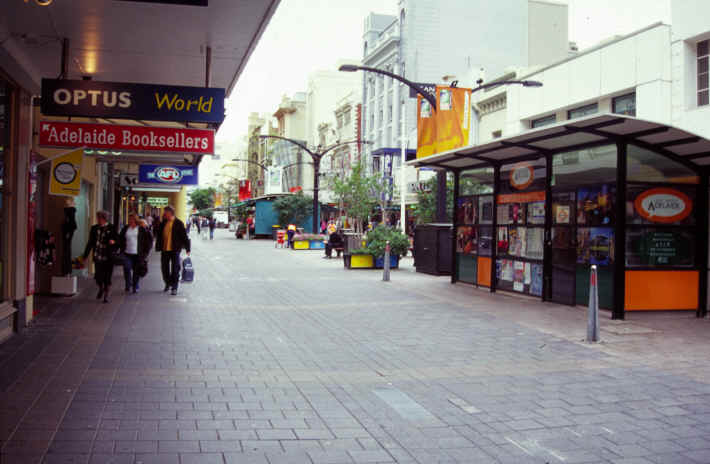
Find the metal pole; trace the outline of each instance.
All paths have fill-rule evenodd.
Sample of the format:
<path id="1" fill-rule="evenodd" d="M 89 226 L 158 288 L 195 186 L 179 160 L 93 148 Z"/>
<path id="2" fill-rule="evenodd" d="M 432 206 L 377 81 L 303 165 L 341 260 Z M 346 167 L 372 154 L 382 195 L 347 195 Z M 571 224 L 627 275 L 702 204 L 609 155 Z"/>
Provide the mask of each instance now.
<path id="1" fill-rule="evenodd" d="M 312 233 L 315 234 L 320 232 L 318 227 L 319 221 L 319 199 L 318 201 L 319 193 L 319 172 L 321 157 L 319 156 L 313 156 L 314 170 L 314 177 L 313 200 L 312 227 Z"/>
<path id="2" fill-rule="evenodd" d="M 401 154 L 400 177 L 400 221 L 402 233 L 406 234 L 406 186 L 405 179 L 406 173 L 405 169 L 406 151 L 406 99 L 403 99 L 401 121 Z"/>
<path id="3" fill-rule="evenodd" d="M 383 269 L 383 281 L 388 282 L 390 281 L 390 243 L 388 240 L 386 243 L 384 258 Z"/>
<path id="4" fill-rule="evenodd" d="M 447 210 L 446 206 L 447 200 L 447 175 L 446 170 L 442 169 L 437 172 L 437 187 L 436 210 L 436 222 L 441 223 L 447 223 Z"/>
<path id="5" fill-rule="evenodd" d="M 587 328 L 587 342 L 595 342 L 599 341 L 599 328 L 598 313 L 599 309 L 598 300 L 598 290 L 597 269 L 597 265 L 591 265 L 590 274 L 589 301 Z"/>

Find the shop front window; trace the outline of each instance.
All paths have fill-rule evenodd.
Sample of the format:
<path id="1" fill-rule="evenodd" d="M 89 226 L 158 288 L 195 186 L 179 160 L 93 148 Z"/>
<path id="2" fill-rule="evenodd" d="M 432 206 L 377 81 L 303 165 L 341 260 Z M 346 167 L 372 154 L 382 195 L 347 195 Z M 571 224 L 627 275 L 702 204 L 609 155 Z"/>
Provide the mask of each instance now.
<path id="1" fill-rule="evenodd" d="M 551 285 L 549 297 L 553 301 L 566 304 L 584 304 L 588 303 L 589 274 L 591 265 L 597 265 L 600 307 L 611 308 L 613 304 L 613 287 L 615 244 L 616 205 L 617 145 L 606 145 L 557 154 L 553 157 L 551 255 Z"/>
<path id="2" fill-rule="evenodd" d="M 4 178 L 5 172 L 5 161 L 9 149 L 10 137 L 10 121 L 11 113 L 10 109 L 11 99 L 11 88 L 0 78 L 0 252 L 6 248 L 3 246 L 4 240 L 4 235 L 6 224 L 5 197 L 6 199 Z M 6 267 L 6 258 L 4 254 L 0 254 L 0 301 L 4 294 L 3 281 L 4 283 L 4 271 Z"/>
<path id="3" fill-rule="evenodd" d="M 696 215 L 697 193 L 698 174 L 688 167 L 657 153 L 632 145 L 627 145 L 628 158 L 626 218 L 627 225 L 626 238 L 626 266 L 632 268 L 660 268 L 677 267 L 686 268 L 696 266 L 695 253 L 697 238 L 697 220 Z"/>
<path id="4" fill-rule="evenodd" d="M 493 220 L 493 168 L 484 168 L 461 172 L 459 179 L 459 196 L 456 208 L 455 222 L 456 240 L 456 274 L 459 281 L 478 285 L 489 286 L 490 282 L 491 255 L 493 244 L 493 233 L 491 224 Z"/>
<path id="5" fill-rule="evenodd" d="M 496 220 L 497 224 L 496 237 L 496 284 L 498 289 L 518 292 L 536 296 L 542 296 L 542 276 L 544 251 L 545 213 L 546 162 L 544 157 L 534 160 L 501 166 L 499 181 L 499 194 L 496 200 Z"/>

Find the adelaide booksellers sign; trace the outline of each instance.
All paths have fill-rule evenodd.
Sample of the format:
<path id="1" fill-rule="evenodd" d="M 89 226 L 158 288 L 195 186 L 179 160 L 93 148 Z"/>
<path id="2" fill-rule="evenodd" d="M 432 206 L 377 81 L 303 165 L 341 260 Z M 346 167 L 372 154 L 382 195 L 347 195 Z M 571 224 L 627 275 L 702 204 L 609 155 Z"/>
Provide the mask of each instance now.
<path id="1" fill-rule="evenodd" d="M 39 142 L 42 147 L 85 147 L 100 150 L 208 154 L 214 154 L 214 131 L 205 129 L 169 128 L 140 126 L 42 121 L 40 125 Z"/>
<path id="2" fill-rule="evenodd" d="M 139 172 L 138 181 L 142 183 L 167 184 L 172 185 L 196 185 L 198 182 L 198 170 L 196 166 L 182 166 L 160 165 L 139 165 Z"/>
<path id="3" fill-rule="evenodd" d="M 142 120 L 221 123 L 224 119 L 224 108 L 225 90 L 221 88 L 211 88 L 130 83 L 105 82 L 89 80 L 76 80 L 42 79 L 41 98 L 41 111 L 43 115 L 134 119 Z"/>

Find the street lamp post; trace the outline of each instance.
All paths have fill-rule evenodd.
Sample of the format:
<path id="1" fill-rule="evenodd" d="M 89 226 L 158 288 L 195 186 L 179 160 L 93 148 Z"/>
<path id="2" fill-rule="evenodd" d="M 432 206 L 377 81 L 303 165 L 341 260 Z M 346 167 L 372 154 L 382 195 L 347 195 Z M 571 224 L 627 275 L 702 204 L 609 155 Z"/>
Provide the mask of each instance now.
<path id="1" fill-rule="evenodd" d="M 357 140 L 336 143 L 324 149 L 315 152 L 311 150 L 302 142 L 284 137 L 275 135 L 258 135 L 263 139 L 271 138 L 285 141 L 295 145 L 308 153 L 312 158 L 314 170 L 313 187 L 313 203 L 312 226 L 312 232 L 316 234 L 318 230 L 319 194 L 319 186 L 320 164 L 323 157 L 329 152 L 344 145 L 353 144 L 370 143 L 369 141 Z"/>
<path id="2" fill-rule="evenodd" d="M 372 67 L 346 64 L 339 67 L 339 71 L 349 72 L 362 71 L 375 73 L 387 76 L 401 82 L 421 95 L 431 106 L 433 111 L 437 111 L 436 96 L 429 92 L 420 85 L 401 76 L 388 71 Z M 444 170 L 437 171 L 437 222 L 446 222 L 446 174 Z M 473 93 L 485 89 L 505 85 L 518 84 L 527 87 L 539 87 L 543 85 L 541 82 L 530 80 L 507 80 L 505 81 L 492 82 L 480 85 L 470 91 Z M 405 157 L 404 133 L 405 127 L 403 117 L 402 130 L 402 165 L 404 165 Z M 401 200 L 401 221 L 404 222 L 404 200 Z M 404 190 L 404 169 L 401 173 L 402 179 L 402 190 Z M 404 198 L 404 191 L 399 195 Z"/>

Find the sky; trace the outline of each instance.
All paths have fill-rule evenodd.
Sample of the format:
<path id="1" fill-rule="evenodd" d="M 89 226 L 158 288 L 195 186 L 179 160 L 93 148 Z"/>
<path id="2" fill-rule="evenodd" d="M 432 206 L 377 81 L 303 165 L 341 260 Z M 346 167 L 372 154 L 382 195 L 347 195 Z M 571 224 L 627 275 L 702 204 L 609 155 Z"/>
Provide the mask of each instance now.
<path id="1" fill-rule="evenodd" d="M 306 90 L 309 72 L 321 69 L 335 69 L 336 62 L 341 59 L 360 59 L 362 55 L 362 35 L 364 18 L 371 12 L 394 15 L 397 11 L 398 0 L 282 0 L 227 102 L 227 117 L 217 135 L 218 140 L 236 140 L 246 132 L 249 112 L 267 112 L 272 115 L 283 96 Z M 629 33 L 658 21 L 670 23 L 670 0 L 568 0 L 560 2 L 569 4 L 569 39 L 576 42 L 581 50 L 613 35 Z M 492 0 L 476 0 L 482 4 Z"/>

